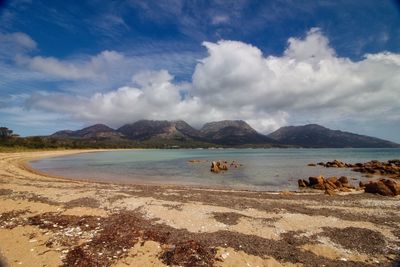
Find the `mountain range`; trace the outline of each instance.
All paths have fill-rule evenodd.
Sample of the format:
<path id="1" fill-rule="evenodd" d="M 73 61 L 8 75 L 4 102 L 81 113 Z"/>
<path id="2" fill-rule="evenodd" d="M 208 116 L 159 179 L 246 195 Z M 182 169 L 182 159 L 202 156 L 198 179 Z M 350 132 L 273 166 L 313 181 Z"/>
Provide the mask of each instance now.
<path id="1" fill-rule="evenodd" d="M 103 124 L 97 124 L 75 131 L 65 130 L 54 133 L 49 137 L 60 139 L 80 139 L 119 140 L 141 142 L 154 142 L 159 143 L 172 141 L 176 144 L 194 142 L 200 146 L 203 144 L 227 146 L 245 146 L 268 147 L 287 147 L 334 148 L 350 147 L 361 148 L 361 147 L 370 148 L 381 147 L 379 148 L 400 147 L 400 145 L 389 141 L 367 136 L 336 130 L 332 130 L 316 124 L 310 124 L 302 126 L 286 126 L 279 129 L 268 135 L 260 134 L 244 121 L 240 120 L 227 120 L 207 123 L 199 130 L 194 128 L 182 120 L 171 121 L 140 120 L 133 123 L 124 125 L 117 129 L 113 129 Z"/>

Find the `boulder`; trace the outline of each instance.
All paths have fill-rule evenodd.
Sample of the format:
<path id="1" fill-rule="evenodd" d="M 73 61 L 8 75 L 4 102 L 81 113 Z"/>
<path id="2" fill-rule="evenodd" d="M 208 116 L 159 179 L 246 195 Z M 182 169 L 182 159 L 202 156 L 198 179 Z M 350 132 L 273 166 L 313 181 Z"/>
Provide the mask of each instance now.
<path id="1" fill-rule="evenodd" d="M 309 184 L 306 180 L 302 179 L 299 179 L 298 182 L 298 186 L 301 187 L 308 187 L 309 185 Z"/>
<path id="2" fill-rule="evenodd" d="M 337 187 L 333 182 L 329 181 L 325 181 L 325 188 L 326 190 L 330 190 L 332 191 L 336 189 Z"/>
<path id="3" fill-rule="evenodd" d="M 392 196 L 394 195 L 392 191 L 390 189 L 385 183 L 381 181 L 376 181 L 378 182 L 371 182 L 365 185 L 365 189 L 364 189 L 366 193 L 370 193 L 379 194 L 385 196 Z"/>
<path id="4" fill-rule="evenodd" d="M 227 171 L 228 169 L 227 165 L 225 164 L 221 164 L 219 167 L 220 171 L 221 170 Z"/>
<path id="5" fill-rule="evenodd" d="M 342 188 L 343 186 L 340 181 L 337 181 L 333 184 L 335 184 L 337 188 Z"/>
<path id="6" fill-rule="evenodd" d="M 337 179 L 336 177 L 330 177 L 325 180 L 331 182 L 334 184 L 336 183 Z"/>
<path id="7" fill-rule="evenodd" d="M 325 185 L 323 184 L 316 184 L 312 185 L 313 190 L 314 189 L 321 190 L 325 190 Z"/>
<path id="8" fill-rule="evenodd" d="M 366 187 L 365 186 L 365 182 L 364 184 L 361 180 L 359 183 L 359 187 L 362 188 Z"/>
<path id="9" fill-rule="evenodd" d="M 318 184 L 323 185 L 324 183 L 324 177 L 322 176 L 319 176 L 315 177 L 309 177 L 309 182 L 310 186 L 313 186 Z"/>
<path id="10" fill-rule="evenodd" d="M 210 171 L 215 173 L 219 173 L 220 172 L 219 163 L 220 162 L 215 162 L 214 160 L 211 164 L 211 168 Z"/>
<path id="11" fill-rule="evenodd" d="M 346 176 L 342 176 L 339 178 L 339 182 L 341 182 L 343 184 L 348 184 L 349 182 L 348 178 Z"/>
<path id="12" fill-rule="evenodd" d="M 310 163 L 306 166 L 316 166 L 316 164 L 314 163 Z"/>
<path id="13" fill-rule="evenodd" d="M 341 183 L 342 187 L 351 188 L 352 186 L 348 183 Z"/>
<path id="14" fill-rule="evenodd" d="M 392 192 L 394 196 L 399 195 L 400 195 L 400 184 L 399 184 L 396 182 L 392 180 L 387 179 L 385 180 L 381 180 Z"/>

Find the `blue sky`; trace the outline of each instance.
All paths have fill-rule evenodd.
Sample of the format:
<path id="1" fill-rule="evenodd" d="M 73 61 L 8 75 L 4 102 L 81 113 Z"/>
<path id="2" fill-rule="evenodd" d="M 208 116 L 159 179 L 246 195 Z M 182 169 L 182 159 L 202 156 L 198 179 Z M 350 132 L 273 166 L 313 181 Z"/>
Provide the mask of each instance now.
<path id="1" fill-rule="evenodd" d="M 259 131 L 267 133 L 281 126 L 292 124 L 318 123 L 328 127 L 381 137 L 400 142 L 400 87 L 400 11 L 398 1 L 253 1 L 247 0 L 227 1 L 34 1 L 0 1 L 0 124 L 8 127 L 23 135 L 41 135 L 68 128 L 75 129 L 100 121 L 114 127 L 140 119 L 184 119 L 197 127 L 208 121 L 223 119 L 244 119 Z"/>

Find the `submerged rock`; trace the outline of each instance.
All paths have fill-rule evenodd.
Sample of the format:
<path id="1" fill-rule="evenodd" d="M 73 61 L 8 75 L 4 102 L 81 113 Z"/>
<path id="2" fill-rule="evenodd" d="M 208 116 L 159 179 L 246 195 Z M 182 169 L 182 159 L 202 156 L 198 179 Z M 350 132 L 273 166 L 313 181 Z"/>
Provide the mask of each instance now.
<path id="1" fill-rule="evenodd" d="M 212 163 L 211 161 L 211 166 L 210 171 L 216 173 L 218 173 L 222 171 L 227 171 L 228 169 L 228 162 L 226 161 L 213 161 Z M 241 164 L 238 164 L 233 162 L 229 165 L 232 166 L 234 166 L 236 168 L 239 166 L 241 166 Z"/>
<path id="2" fill-rule="evenodd" d="M 370 175 L 374 175 L 375 174 L 379 175 L 383 175 L 395 178 L 400 178 L 400 159 L 393 159 L 386 162 L 382 162 L 375 160 L 370 161 L 370 162 L 350 164 L 351 163 L 344 163 L 340 161 L 336 160 L 329 162 L 325 163 L 321 162 L 317 164 L 328 168 L 330 167 L 343 168 L 352 168 L 352 171 L 359 172 Z"/>

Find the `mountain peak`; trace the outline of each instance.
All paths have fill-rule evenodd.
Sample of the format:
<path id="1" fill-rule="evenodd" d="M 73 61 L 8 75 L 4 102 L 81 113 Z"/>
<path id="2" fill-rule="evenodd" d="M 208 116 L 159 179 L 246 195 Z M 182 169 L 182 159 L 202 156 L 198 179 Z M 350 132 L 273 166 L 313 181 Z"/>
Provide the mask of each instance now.
<path id="1" fill-rule="evenodd" d="M 193 128 L 183 120 L 172 121 L 160 120 L 140 120 L 136 122 L 131 124 L 127 124 L 119 128 L 118 131 L 122 133 L 131 139 L 141 140 L 145 140 L 153 138 L 176 139 L 174 138 L 186 139 L 190 139 L 199 137 L 198 131 Z"/>
<path id="2" fill-rule="evenodd" d="M 341 148 L 345 147 L 366 148 L 370 148 L 399 147 L 399 145 L 389 141 L 367 136 L 338 130 L 334 130 L 315 124 L 307 124 L 309 125 L 297 126 L 289 126 L 283 127 L 268 135 L 268 137 L 286 144 L 295 145 L 305 147 L 320 147 Z"/>
<path id="3" fill-rule="evenodd" d="M 229 127 L 239 128 L 250 132 L 256 132 L 251 126 L 244 121 L 242 120 L 223 120 L 221 121 L 210 122 L 205 124 L 204 125 L 200 131 L 205 134 L 216 132 L 224 128 Z"/>
<path id="4" fill-rule="evenodd" d="M 66 138 L 105 138 L 118 137 L 123 136 L 115 130 L 104 124 L 95 124 L 76 131 L 66 130 L 57 132 L 50 136 L 53 136 L 51 137 Z"/>
<path id="5" fill-rule="evenodd" d="M 229 145 L 248 144 L 258 144 L 262 143 L 267 144 L 277 144 L 278 142 L 267 137 L 259 133 L 243 120 L 225 120 L 221 121 L 211 122 L 205 124 L 200 131 L 203 136 L 208 139 L 216 143 L 221 144 Z"/>

